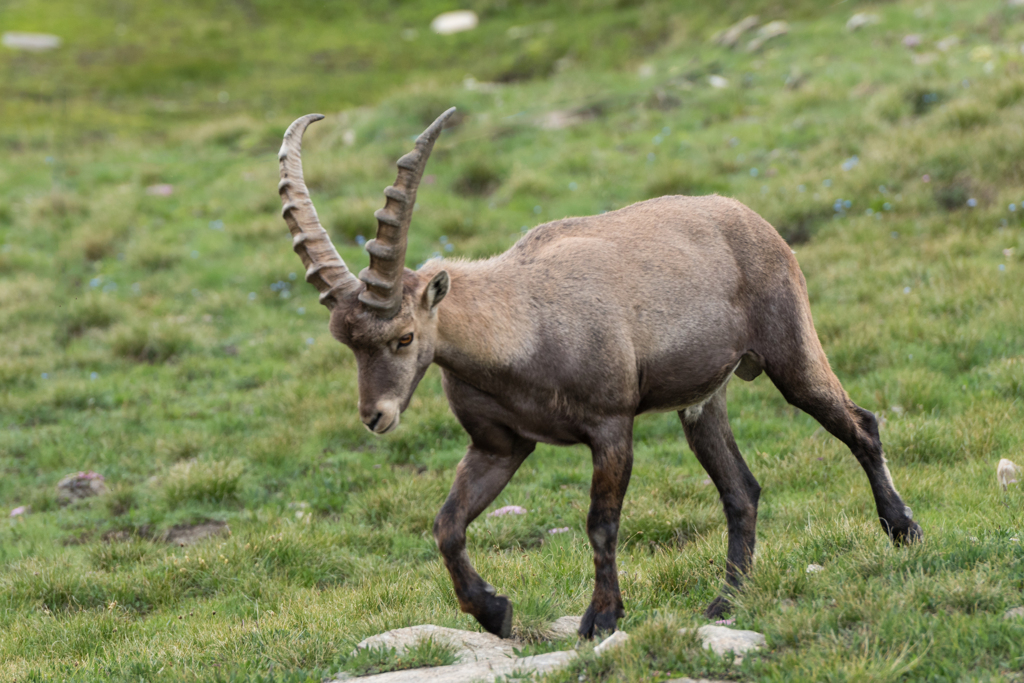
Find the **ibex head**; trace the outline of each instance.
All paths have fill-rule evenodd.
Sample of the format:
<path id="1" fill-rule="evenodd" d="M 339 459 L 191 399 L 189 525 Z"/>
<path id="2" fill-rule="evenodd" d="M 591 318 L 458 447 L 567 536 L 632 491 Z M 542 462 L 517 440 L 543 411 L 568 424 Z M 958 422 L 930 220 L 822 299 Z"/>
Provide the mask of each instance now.
<path id="1" fill-rule="evenodd" d="M 369 430 L 382 435 L 398 426 L 400 413 L 406 408 L 415 389 L 433 358 L 437 332 L 436 308 L 450 288 L 449 275 L 443 270 L 428 278 L 404 267 L 407 237 L 417 189 L 434 143 L 455 107 L 438 117 L 417 139 L 414 150 L 399 159 L 397 182 L 385 189 L 386 206 L 374 213 L 378 221 L 377 237 L 366 244 L 371 264 L 356 277 L 349 271 L 319 221 L 304 182 L 301 163 L 301 139 L 307 125 L 324 117 L 314 113 L 296 120 L 286 131 L 279 155 L 281 179 L 279 189 L 284 206 L 283 215 L 293 236 L 293 246 L 307 268 L 305 279 L 320 290 L 320 302 L 331 310 L 330 330 L 334 338 L 352 348 L 358 364 L 360 417 Z"/>

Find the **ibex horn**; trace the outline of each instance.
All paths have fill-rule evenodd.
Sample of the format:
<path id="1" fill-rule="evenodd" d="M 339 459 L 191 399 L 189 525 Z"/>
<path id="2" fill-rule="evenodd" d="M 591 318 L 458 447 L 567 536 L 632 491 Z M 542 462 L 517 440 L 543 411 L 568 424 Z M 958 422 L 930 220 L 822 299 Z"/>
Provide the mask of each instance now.
<path id="1" fill-rule="evenodd" d="M 455 112 L 456 108 L 452 107 L 442 114 L 417 138 L 414 150 L 400 158 L 397 163 L 398 173 L 395 185 L 385 188 L 386 206 L 374 212 L 378 222 L 376 238 L 368 242 L 365 247 L 370 256 L 370 266 L 362 271 L 358 277 L 366 284 L 366 290 L 360 293 L 358 299 L 381 318 L 392 318 L 401 307 L 403 276 L 408 233 L 417 191 L 429 156 L 446 120 Z"/>
<path id="2" fill-rule="evenodd" d="M 307 269 L 305 279 L 320 291 L 320 303 L 332 309 L 342 301 L 350 297 L 360 286 L 359 280 L 351 273 L 333 245 L 328 234 L 321 225 L 304 181 L 301 159 L 301 139 L 308 124 L 325 118 L 320 114 L 309 114 L 294 121 L 287 130 L 279 153 L 280 175 L 279 191 L 283 204 L 282 214 L 293 236 L 293 247 Z"/>

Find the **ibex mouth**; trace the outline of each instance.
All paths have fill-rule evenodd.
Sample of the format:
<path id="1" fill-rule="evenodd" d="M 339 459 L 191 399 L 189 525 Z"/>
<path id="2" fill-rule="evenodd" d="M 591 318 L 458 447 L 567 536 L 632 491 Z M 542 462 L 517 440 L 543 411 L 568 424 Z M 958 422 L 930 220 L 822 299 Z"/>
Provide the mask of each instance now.
<path id="1" fill-rule="evenodd" d="M 388 433 L 396 428 L 400 421 L 400 417 L 396 415 L 393 420 L 392 420 L 382 427 L 381 424 L 382 420 L 378 421 L 378 424 L 372 430 L 375 434 L 380 435 Z"/>

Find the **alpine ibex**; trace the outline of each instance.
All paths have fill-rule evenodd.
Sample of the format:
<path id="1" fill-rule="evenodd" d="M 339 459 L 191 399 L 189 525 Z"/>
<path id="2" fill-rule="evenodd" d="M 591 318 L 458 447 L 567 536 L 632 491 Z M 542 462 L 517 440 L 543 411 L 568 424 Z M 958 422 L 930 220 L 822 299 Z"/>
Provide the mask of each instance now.
<path id="1" fill-rule="evenodd" d="M 359 417 L 376 435 L 393 431 L 430 363 L 439 364 L 449 405 L 472 439 L 432 530 L 461 607 L 491 633 L 510 636 L 512 604 L 476 573 L 465 551 L 467 526 L 497 497 L 538 442 L 562 445 L 585 443 L 592 451 L 593 473 L 587 531 L 594 553 L 596 586 L 578 632 L 585 637 L 614 628 L 624 613 L 617 577 L 616 550 L 620 513 L 632 469 L 632 431 L 635 415 L 652 411 L 677 411 L 689 445 L 718 489 L 729 527 L 725 587 L 705 611 L 713 619 L 729 609 L 728 597 L 752 566 L 759 487 L 734 442 L 726 412 L 726 386 L 733 373 L 748 382 L 764 371 L 788 401 L 811 415 L 849 447 L 866 472 L 882 526 L 896 544 L 922 537 L 892 482 L 873 415 L 852 402 L 831 370 L 814 329 L 804 279 L 792 251 L 771 225 L 738 201 L 719 196 L 665 196 L 597 216 L 557 220 L 533 228 L 505 253 L 479 262 L 429 260 L 417 272 L 404 267 L 408 230 L 418 186 L 430 152 L 453 108 L 441 115 L 417 140 L 413 151 L 399 159 L 397 182 L 384 190 L 387 206 L 377 211 L 377 236 L 366 244 L 371 264 L 357 277 L 349 272 L 318 220 L 303 179 L 299 147 L 306 127 L 323 116 L 312 113 L 295 121 L 287 131 L 279 154 L 283 211 L 307 276 L 330 311 L 330 333 L 352 349 L 358 363 Z"/>

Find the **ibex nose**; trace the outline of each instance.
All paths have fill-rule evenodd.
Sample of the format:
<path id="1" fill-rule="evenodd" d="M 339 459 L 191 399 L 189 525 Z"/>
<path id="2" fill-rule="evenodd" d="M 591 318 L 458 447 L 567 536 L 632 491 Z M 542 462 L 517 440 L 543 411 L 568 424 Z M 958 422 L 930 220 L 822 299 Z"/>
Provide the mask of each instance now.
<path id="1" fill-rule="evenodd" d="M 379 422 L 383 415 L 383 412 L 377 412 L 373 418 L 368 421 L 363 421 L 369 430 L 374 431 L 376 426 Z"/>

